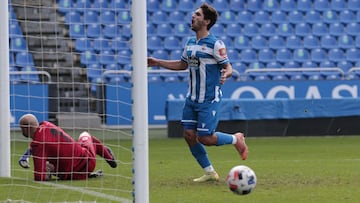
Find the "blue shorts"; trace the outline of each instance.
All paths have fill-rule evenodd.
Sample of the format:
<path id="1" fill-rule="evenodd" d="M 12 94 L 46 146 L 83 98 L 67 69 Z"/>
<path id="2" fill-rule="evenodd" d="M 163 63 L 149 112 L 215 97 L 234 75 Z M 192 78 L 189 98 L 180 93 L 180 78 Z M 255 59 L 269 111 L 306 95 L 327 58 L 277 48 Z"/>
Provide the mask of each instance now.
<path id="1" fill-rule="evenodd" d="M 183 109 L 183 113 L 181 122 L 185 129 L 191 129 L 196 130 L 199 136 L 208 136 L 212 135 L 215 131 L 217 127 L 219 120 L 219 114 L 218 116 L 220 106 L 220 102 L 209 102 L 199 103 L 191 101 L 190 99 L 186 99 L 185 104 Z"/>

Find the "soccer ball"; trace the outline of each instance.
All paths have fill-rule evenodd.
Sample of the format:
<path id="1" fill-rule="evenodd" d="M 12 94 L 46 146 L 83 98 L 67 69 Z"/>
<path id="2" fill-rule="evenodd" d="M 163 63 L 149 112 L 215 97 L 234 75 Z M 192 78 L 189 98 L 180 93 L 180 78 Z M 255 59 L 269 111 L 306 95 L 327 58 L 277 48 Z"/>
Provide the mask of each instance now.
<path id="1" fill-rule="evenodd" d="M 233 167 L 228 174 L 226 180 L 227 185 L 232 192 L 239 195 L 246 195 L 252 192 L 256 186 L 257 180 L 255 172 L 250 168 L 247 166 L 243 165 L 239 165 L 234 167 Z"/>

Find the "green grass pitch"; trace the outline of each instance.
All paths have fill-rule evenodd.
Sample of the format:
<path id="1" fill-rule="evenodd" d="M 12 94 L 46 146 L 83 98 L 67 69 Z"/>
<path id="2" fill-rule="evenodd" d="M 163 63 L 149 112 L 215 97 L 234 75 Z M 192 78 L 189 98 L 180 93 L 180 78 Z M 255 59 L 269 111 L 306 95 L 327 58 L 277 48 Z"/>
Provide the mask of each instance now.
<path id="1" fill-rule="evenodd" d="M 344 202 L 358 202 L 360 198 L 360 153 L 359 148 L 360 136 L 336 136 L 332 137 L 280 137 L 262 138 L 248 137 L 249 155 L 247 161 L 242 161 L 233 146 L 207 147 L 209 155 L 214 166 L 221 177 L 221 181 L 214 183 L 193 183 L 191 179 L 201 176 L 203 172 L 192 157 L 183 139 L 179 138 L 165 139 L 150 139 L 149 153 L 150 171 L 150 202 L 157 203 L 187 203 L 200 202 L 213 203 L 224 202 L 271 203 Z M 83 181 L 53 181 L 48 184 L 39 183 L 32 181 L 32 171 L 21 169 L 17 163 L 18 157 L 12 157 L 12 178 L 0 178 L 0 202 L 6 202 L 6 200 L 22 200 L 26 202 L 84 202 L 127 202 L 132 199 L 131 194 L 132 187 L 131 178 L 131 164 L 121 164 L 116 170 L 112 169 L 100 160 L 97 167 L 104 170 L 104 177 Z M 256 188 L 250 195 L 240 196 L 231 193 L 227 187 L 224 180 L 229 170 L 234 166 L 242 164 L 247 165 L 255 171 L 258 180 Z M 131 162 L 131 153 L 120 149 L 116 152 L 120 160 Z M 26 143 L 11 143 L 16 154 L 22 154 L 26 146 Z M 131 148 L 131 140 L 121 140 L 121 145 Z M 106 142 L 115 144 L 120 141 L 116 140 Z M 114 176 L 114 174 L 121 174 L 129 177 Z M 150 137 L 155 133 L 160 131 L 150 131 Z M 121 188 L 121 191 L 114 189 Z"/>

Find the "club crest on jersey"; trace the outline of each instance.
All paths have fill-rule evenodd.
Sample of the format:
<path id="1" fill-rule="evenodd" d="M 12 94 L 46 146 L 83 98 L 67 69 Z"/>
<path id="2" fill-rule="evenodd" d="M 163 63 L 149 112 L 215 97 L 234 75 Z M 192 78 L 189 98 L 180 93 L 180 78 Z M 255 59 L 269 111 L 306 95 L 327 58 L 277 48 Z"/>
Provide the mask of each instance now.
<path id="1" fill-rule="evenodd" d="M 190 58 L 189 56 L 188 65 L 191 67 L 198 67 L 200 64 L 199 59 L 197 57 L 191 56 Z"/>
<path id="2" fill-rule="evenodd" d="M 219 54 L 222 58 L 226 58 L 227 56 L 226 48 L 222 48 L 220 49 L 219 50 Z"/>

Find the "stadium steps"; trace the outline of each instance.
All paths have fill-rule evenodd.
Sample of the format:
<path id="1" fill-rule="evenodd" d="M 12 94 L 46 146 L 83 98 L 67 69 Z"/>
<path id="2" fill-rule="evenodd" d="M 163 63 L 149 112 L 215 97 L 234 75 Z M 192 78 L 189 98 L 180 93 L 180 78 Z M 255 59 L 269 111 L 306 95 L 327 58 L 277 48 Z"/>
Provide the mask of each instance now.
<path id="1" fill-rule="evenodd" d="M 51 116 L 55 117 L 58 112 L 79 112 L 86 113 L 95 111 L 93 102 L 88 100 L 89 96 L 89 87 L 86 76 L 86 71 L 80 65 L 73 53 L 72 40 L 67 37 L 66 28 L 61 17 L 56 11 L 56 0 L 39 0 L 35 1 L 13 0 L 11 2 L 28 44 L 29 50 L 33 55 L 35 65 L 38 70 L 49 72 L 55 85 L 50 85 L 50 92 L 59 92 L 55 95 L 51 95 L 50 102 L 54 105 L 49 105 Z M 68 82 L 76 83 L 76 85 L 67 83 Z M 58 118 L 49 118 L 53 120 Z"/>

